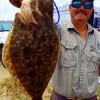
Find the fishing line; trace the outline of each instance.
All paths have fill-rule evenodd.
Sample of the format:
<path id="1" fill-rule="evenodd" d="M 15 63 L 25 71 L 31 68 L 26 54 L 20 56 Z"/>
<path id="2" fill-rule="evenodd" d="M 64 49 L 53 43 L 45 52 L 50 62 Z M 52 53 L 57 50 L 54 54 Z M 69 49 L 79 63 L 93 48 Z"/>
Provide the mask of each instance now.
<path id="1" fill-rule="evenodd" d="M 57 11 L 58 18 L 56 22 L 55 23 L 56 26 L 59 22 L 60 20 L 60 13 L 58 8 L 54 0 L 53 1 L 53 3 Z"/>

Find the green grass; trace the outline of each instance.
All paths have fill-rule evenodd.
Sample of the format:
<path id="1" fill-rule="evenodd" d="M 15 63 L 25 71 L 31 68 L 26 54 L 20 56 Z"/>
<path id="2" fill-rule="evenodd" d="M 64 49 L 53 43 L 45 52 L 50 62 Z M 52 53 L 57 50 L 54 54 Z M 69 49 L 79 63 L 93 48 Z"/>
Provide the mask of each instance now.
<path id="1" fill-rule="evenodd" d="M 98 95 L 98 100 L 100 100 L 100 83 L 98 86 L 97 97 Z"/>

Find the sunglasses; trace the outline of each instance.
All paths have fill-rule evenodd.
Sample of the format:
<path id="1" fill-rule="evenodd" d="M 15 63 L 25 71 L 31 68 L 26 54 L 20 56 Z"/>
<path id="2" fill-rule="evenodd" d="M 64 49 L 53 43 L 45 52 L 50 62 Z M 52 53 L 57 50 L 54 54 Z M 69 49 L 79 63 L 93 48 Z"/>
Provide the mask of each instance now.
<path id="1" fill-rule="evenodd" d="M 85 9 L 92 9 L 93 7 L 93 2 L 90 1 L 86 2 L 77 1 L 73 1 L 71 5 L 72 7 L 76 8 L 80 8 L 81 6 L 82 5 L 83 5 Z"/>

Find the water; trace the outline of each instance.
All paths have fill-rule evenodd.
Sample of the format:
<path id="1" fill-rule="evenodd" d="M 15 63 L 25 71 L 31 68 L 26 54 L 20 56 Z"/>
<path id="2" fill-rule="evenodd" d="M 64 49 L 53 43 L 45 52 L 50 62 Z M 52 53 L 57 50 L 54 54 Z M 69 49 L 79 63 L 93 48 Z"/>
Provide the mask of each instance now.
<path id="1" fill-rule="evenodd" d="M 0 21 L 0 32 L 5 31 L 9 31 L 11 29 L 12 25 L 12 21 L 2 21 L 4 20 Z"/>

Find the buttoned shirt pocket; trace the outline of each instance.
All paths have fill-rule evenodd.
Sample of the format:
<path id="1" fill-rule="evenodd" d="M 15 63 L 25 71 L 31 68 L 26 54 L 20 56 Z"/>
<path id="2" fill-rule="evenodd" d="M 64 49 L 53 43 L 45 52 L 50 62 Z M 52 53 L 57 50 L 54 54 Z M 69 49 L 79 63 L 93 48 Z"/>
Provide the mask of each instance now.
<path id="1" fill-rule="evenodd" d="M 70 70 L 74 70 L 76 66 L 76 61 L 67 59 L 65 58 L 63 58 L 62 61 L 62 65 L 63 69 L 64 69 L 67 70 L 65 69 Z"/>
<path id="2" fill-rule="evenodd" d="M 61 52 L 61 59 L 62 59 L 62 62 L 63 64 L 68 64 L 69 63 L 70 64 L 71 63 L 71 66 L 73 66 L 74 63 L 73 61 L 75 61 L 76 60 L 76 55 L 77 55 L 77 47 L 79 46 L 77 44 L 69 41 L 61 40 L 61 47 L 63 48 L 61 50 L 63 51 Z M 71 62 L 73 62 L 73 64 Z M 69 61 L 70 61 L 70 62 Z M 69 65 L 68 65 L 69 66 Z"/>
<path id="3" fill-rule="evenodd" d="M 98 49 L 98 48 L 94 46 L 90 46 L 90 48 L 88 48 L 85 50 L 85 54 L 86 54 L 88 59 L 92 62 L 93 62 L 95 67 L 98 67 L 100 64 L 100 49 Z"/>
<path id="4" fill-rule="evenodd" d="M 62 49 L 61 58 L 61 65 L 63 68 L 69 70 L 67 69 L 73 70 L 71 69 L 75 69 L 76 65 L 76 49 L 78 45 L 69 41 L 67 41 L 61 40 Z"/>

